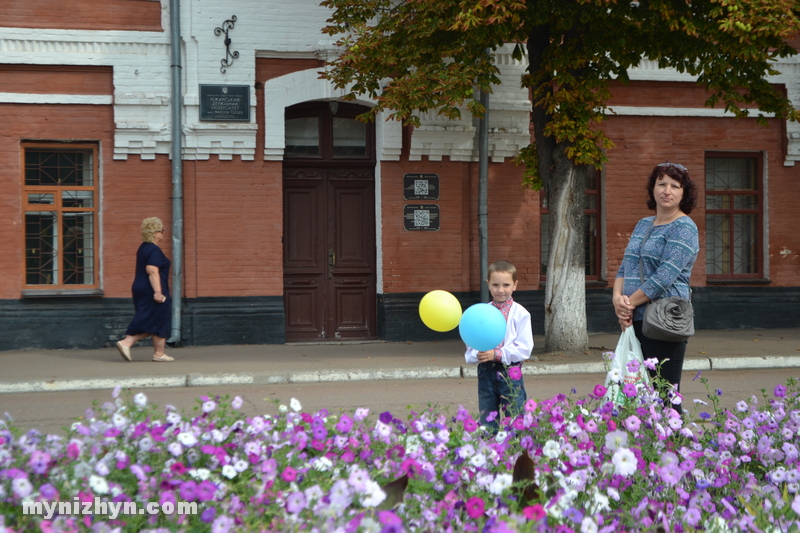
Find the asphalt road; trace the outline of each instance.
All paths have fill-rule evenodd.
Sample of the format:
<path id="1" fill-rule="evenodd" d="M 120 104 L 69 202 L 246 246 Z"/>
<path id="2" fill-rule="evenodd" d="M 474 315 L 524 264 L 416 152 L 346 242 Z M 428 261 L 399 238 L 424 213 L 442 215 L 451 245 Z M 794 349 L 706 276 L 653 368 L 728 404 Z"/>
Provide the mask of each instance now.
<path id="1" fill-rule="evenodd" d="M 287 405 L 291 398 L 297 398 L 308 413 L 325 407 L 333 414 L 342 410 L 351 411 L 358 407 L 369 407 L 372 413 L 388 411 L 403 419 L 409 406 L 418 408 L 436 405 L 454 413 L 460 404 L 477 414 L 477 381 L 473 379 L 419 379 L 414 380 L 397 380 L 271 385 L 165 388 L 153 388 L 137 390 L 145 393 L 150 401 L 162 406 L 170 403 L 189 414 L 197 404 L 196 399 L 203 395 L 240 395 L 244 400 L 243 411 L 249 415 L 277 413 L 276 401 Z M 63 434 L 63 429 L 79 418 L 94 401 L 102 403 L 111 399 L 111 390 L 0 394 L 0 411 L 10 414 L 16 426 L 24 431 L 34 427 L 44 433 Z M 788 377 L 800 378 L 800 369 L 784 369 L 710 371 L 703 372 L 702 377 L 707 379 L 712 395 L 719 388 L 721 405 L 732 408 L 737 402 L 754 394 L 761 400 L 761 388 L 771 394 L 776 384 L 785 384 Z M 529 396 L 540 400 L 562 393 L 569 394 L 574 387 L 578 396 L 583 396 L 604 380 L 605 374 L 575 374 L 540 377 L 526 376 L 526 389 Z M 707 391 L 700 379 L 694 379 L 697 372 L 685 372 L 682 382 L 685 405 L 692 414 L 694 399 L 706 400 Z"/>

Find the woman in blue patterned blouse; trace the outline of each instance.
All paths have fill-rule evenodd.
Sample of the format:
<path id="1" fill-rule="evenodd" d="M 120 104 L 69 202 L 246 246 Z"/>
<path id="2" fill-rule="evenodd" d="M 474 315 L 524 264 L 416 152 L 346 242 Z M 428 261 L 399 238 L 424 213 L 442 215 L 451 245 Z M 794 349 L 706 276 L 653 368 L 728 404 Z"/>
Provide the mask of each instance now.
<path id="1" fill-rule="evenodd" d="M 642 335 L 642 324 L 646 302 L 675 295 L 690 300 L 690 275 L 699 250 L 697 226 L 688 215 L 696 205 L 697 197 L 696 189 L 685 166 L 675 163 L 662 163 L 654 167 L 647 181 L 648 200 L 646 205 L 657 214 L 641 219 L 637 224 L 629 240 L 613 289 L 613 305 L 622 329 L 633 326 L 645 359 L 656 357 L 660 363 L 660 375 L 679 392 L 680 382 L 687 341 L 669 342 L 650 339 Z M 680 413 L 682 409 L 678 394 L 672 406 Z"/>

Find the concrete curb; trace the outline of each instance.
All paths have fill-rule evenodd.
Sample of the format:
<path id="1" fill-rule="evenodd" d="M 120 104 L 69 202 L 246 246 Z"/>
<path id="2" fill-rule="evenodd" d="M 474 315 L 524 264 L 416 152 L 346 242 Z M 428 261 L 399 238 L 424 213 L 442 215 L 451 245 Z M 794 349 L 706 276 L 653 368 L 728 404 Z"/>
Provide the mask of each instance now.
<path id="1" fill-rule="evenodd" d="M 477 378 L 477 365 L 464 365 L 450 368 L 417 367 L 386 369 L 373 371 L 355 370 L 316 371 L 279 374 L 265 372 L 247 373 L 218 373 L 214 374 L 192 373 L 185 375 L 153 376 L 90 379 L 42 380 L 0 382 L 0 393 L 55 392 L 112 389 L 117 386 L 129 388 L 206 387 L 232 385 L 255 385 L 348 382 L 385 380 Z M 800 368 L 800 356 L 763 356 L 759 357 L 695 358 L 685 360 L 684 371 L 784 368 Z M 523 366 L 523 375 L 536 376 L 566 374 L 606 374 L 606 366 L 604 362 L 545 364 L 531 363 Z"/>

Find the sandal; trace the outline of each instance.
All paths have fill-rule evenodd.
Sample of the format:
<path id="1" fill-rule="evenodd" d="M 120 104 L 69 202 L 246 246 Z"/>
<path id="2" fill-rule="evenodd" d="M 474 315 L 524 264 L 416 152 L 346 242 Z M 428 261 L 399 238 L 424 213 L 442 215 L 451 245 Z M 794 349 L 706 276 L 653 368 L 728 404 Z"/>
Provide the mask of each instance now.
<path id="1" fill-rule="evenodd" d="M 132 361 L 130 351 L 130 349 L 126 346 L 121 343 L 121 341 L 116 342 L 116 346 L 122 358 L 127 361 L 130 362 Z"/>
<path id="2" fill-rule="evenodd" d="M 164 354 L 160 356 L 153 356 L 152 361 L 157 362 L 170 362 L 174 361 L 174 358 L 167 355 L 168 354 Z"/>

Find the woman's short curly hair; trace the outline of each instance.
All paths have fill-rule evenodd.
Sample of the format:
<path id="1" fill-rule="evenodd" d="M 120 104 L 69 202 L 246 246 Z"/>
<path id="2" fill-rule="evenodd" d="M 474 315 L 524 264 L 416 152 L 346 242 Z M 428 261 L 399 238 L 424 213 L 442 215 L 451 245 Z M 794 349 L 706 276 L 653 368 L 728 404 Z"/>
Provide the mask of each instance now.
<path id="1" fill-rule="evenodd" d="M 697 190 L 695 185 L 689 176 L 688 171 L 683 165 L 668 163 L 662 163 L 654 167 L 648 179 L 646 187 L 648 195 L 647 207 L 652 210 L 656 209 L 656 203 L 653 192 L 657 180 L 665 175 L 670 177 L 681 183 L 683 190 L 683 196 L 679 206 L 680 210 L 688 216 L 697 204 Z"/>
<path id="2" fill-rule="evenodd" d="M 152 243 L 154 238 L 154 234 L 159 231 L 163 230 L 163 224 L 161 220 L 157 217 L 148 217 L 143 220 L 141 226 L 141 231 L 142 241 Z"/>

